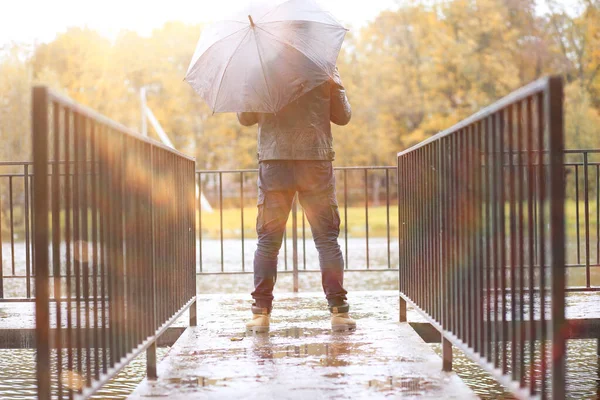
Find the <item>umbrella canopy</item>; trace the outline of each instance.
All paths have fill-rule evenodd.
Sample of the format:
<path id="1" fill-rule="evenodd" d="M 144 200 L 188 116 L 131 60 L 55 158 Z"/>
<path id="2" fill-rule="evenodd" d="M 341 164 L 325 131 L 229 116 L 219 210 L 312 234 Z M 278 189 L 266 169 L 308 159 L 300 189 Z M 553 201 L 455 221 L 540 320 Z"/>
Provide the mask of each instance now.
<path id="1" fill-rule="evenodd" d="M 206 29 L 201 36 L 186 75 L 186 80 L 205 100 L 214 112 L 248 112 L 275 113 L 294 100 L 333 77 L 337 58 L 347 30 L 329 13 L 325 11 L 313 0 L 282 0 L 259 5 L 253 5 L 227 19 L 216 23 Z"/>

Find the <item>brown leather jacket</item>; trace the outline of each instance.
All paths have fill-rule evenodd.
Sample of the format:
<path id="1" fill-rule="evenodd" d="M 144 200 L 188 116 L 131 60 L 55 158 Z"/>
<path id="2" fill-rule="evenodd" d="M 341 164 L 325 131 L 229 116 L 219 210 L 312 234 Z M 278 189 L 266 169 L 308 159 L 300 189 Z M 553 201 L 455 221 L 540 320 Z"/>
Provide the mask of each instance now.
<path id="1" fill-rule="evenodd" d="M 268 160 L 334 160 L 333 142 L 330 121 L 338 125 L 346 125 L 351 119 L 351 108 L 344 89 L 336 73 L 336 81 L 329 81 L 319 86 L 285 107 L 276 114 L 252 113 L 238 113 L 238 119 L 243 126 L 250 126 L 258 123 L 258 162 Z"/>

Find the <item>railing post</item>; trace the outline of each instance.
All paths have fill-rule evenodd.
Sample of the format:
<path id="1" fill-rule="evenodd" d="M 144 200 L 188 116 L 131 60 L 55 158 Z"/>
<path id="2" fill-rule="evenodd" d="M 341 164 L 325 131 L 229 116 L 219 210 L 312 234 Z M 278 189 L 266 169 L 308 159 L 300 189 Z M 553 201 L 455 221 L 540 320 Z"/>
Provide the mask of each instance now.
<path id="1" fill-rule="evenodd" d="M 192 326 L 197 326 L 197 300 L 196 300 L 190 305 L 189 312 L 189 325 Z"/>
<path id="2" fill-rule="evenodd" d="M 292 211 L 292 228 L 293 262 L 293 292 L 297 294 L 299 290 L 298 263 L 298 244 L 297 221 L 297 213 L 298 195 L 296 194 L 293 200 Z"/>
<path id="3" fill-rule="evenodd" d="M 156 353 L 156 341 L 154 341 L 148 348 L 146 351 L 147 363 L 147 378 L 150 380 L 157 380 Z M 190 311 L 191 313 L 191 308 Z"/>
<path id="4" fill-rule="evenodd" d="M 48 214 L 49 210 L 48 181 L 47 177 L 48 173 L 48 95 L 46 87 L 34 87 L 33 92 L 33 149 L 34 171 L 38 178 L 33 180 L 33 189 L 35 193 L 34 202 L 34 224 L 37 228 L 34 232 L 35 237 L 36 271 L 35 281 L 36 329 L 36 348 L 38 399 L 51 399 L 51 380 L 49 334 L 50 327 L 49 316 L 49 266 L 48 235 L 49 221 Z"/>
<path id="5" fill-rule="evenodd" d="M 450 341 L 448 341 L 442 334 L 442 350 L 443 366 L 442 370 L 446 372 L 451 372 L 453 368 L 453 362 L 452 345 Z"/>
<path id="6" fill-rule="evenodd" d="M 399 299 L 399 322 L 407 322 L 407 303 L 405 299 L 400 296 Z"/>
<path id="7" fill-rule="evenodd" d="M 552 77 L 549 81 L 546 94 L 545 113 L 547 120 L 550 162 L 549 179 L 550 224 L 551 272 L 551 314 L 550 329 L 552 348 L 551 360 L 552 378 L 552 399 L 565 399 L 565 379 L 566 338 L 564 333 L 565 319 L 565 232 L 564 203 L 565 198 L 564 175 L 564 133 L 563 110 L 563 87 L 562 78 Z"/>
<path id="8" fill-rule="evenodd" d="M 589 190 L 589 185 L 588 181 L 589 177 L 588 168 L 589 170 L 589 165 L 588 152 L 583 152 L 584 170 L 584 201 L 585 223 L 585 263 L 586 287 L 590 288 L 591 284 L 590 267 L 590 261 L 591 257 L 590 252 L 590 226 L 589 221 L 590 217 Z"/>

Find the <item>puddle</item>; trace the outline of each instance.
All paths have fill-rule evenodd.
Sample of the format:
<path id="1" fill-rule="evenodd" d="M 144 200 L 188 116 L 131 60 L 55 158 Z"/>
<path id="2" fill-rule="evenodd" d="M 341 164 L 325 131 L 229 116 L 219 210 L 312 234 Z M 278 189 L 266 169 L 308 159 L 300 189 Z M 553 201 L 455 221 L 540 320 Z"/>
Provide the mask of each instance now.
<path id="1" fill-rule="evenodd" d="M 378 391 L 392 391 L 396 393 L 401 393 L 405 395 L 422 395 L 432 391 L 438 390 L 441 387 L 433 382 L 421 377 L 397 377 L 389 376 L 388 378 L 383 380 L 373 379 L 368 382 L 368 386 Z"/>

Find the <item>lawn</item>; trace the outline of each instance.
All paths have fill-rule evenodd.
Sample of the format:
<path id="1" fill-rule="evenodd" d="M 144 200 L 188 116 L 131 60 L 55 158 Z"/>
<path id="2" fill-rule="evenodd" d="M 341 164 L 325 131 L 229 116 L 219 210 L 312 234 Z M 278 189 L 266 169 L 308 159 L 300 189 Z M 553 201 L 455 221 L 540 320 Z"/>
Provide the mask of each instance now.
<path id="1" fill-rule="evenodd" d="M 369 226 L 369 237 L 387 237 L 387 211 L 385 206 L 370 207 L 368 212 Z M 364 207 L 347 207 L 348 233 L 349 237 L 364 237 L 366 233 L 366 219 Z M 241 208 L 223 209 L 223 238 L 241 238 Z M 218 209 L 211 213 L 202 211 L 202 231 L 203 237 L 214 238 L 220 238 L 220 214 Z M 256 237 L 255 227 L 257 214 L 257 207 L 244 207 L 244 235 L 248 238 Z M 390 206 L 389 214 L 390 224 L 390 233 L 391 237 L 397 237 L 398 223 L 398 215 L 397 210 Z M 342 206 L 340 210 L 341 224 L 341 236 L 343 237 L 345 230 L 345 211 Z M 301 234 L 302 222 L 302 212 L 299 208 L 298 215 L 299 234 Z M 292 224 L 291 212 L 287 224 L 288 234 L 291 234 Z M 307 219 L 305 220 L 306 234 L 310 238 L 310 230 Z"/>

